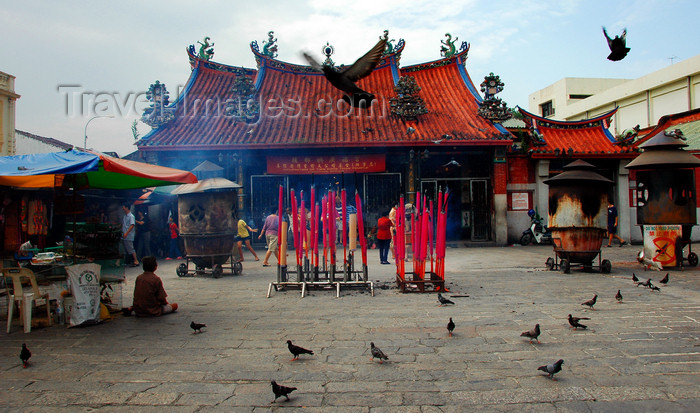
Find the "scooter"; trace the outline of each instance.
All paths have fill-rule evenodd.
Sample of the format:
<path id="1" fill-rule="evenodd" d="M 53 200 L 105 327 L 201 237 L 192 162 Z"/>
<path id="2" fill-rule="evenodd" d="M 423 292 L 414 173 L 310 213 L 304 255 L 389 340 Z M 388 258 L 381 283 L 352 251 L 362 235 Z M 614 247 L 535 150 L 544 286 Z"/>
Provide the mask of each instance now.
<path id="1" fill-rule="evenodd" d="M 541 218 L 537 215 L 535 211 L 531 209 L 527 212 L 531 219 L 531 226 L 524 231 L 520 239 L 520 245 L 528 245 L 534 241 L 538 244 L 547 243 L 551 243 L 551 233 L 543 222 Z"/>

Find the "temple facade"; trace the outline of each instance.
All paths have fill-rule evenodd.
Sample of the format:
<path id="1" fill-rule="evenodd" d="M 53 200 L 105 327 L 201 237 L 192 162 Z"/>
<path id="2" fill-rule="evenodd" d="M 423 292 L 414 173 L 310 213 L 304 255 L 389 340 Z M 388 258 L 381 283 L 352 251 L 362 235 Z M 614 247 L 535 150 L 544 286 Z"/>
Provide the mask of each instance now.
<path id="1" fill-rule="evenodd" d="M 349 194 L 359 191 L 368 222 L 374 222 L 404 195 L 413 203 L 418 192 L 436 200 L 438 190 L 449 191 L 447 239 L 504 244 L 508 241 L 507 155 L 513 144 L 513 136 L 498 122 L 508 117 L 506 105 L 494 96 L 504 86 L 494 74 L 487 76 L 481 84 L 482 98 L 467 71 L 468 43 L 443 49 L 443 59 L 410 66 L 399 65 L 405 41 L 389 42 L 379 63 L 370 75 L 358 81 L 357 86 L 377 96 L 369 108 L 353 108 L 343 101 L 341 92 L 330 85 L 324 76 L 310 67 L 288 63 L 277 59 L 275 40 L 271 33 L 262 50 L 255 41 L 250 48 L 257 62 L 256 69 L 222 64 L 212 61 L 213 49 L 206 38 L 199 50 L 191 45 L 186 52 L 193 72 L 184 90 L 171 104 L 166 87 L 158 82 L 151 86 L 148 97 L 152 104 L 141 119 L 154 129 L 137 142 L 139 156 L 148 163 L 190 169 L 206 160 L 223 166 L 225 177 L 240 184 L 238 210 L 248 219 L 259 223 L 264 214 L 277 206 L 278 188 L 283 185 L 286 197 L 291 189 L 307 191 L 313 184 L 317 191 L 346 188 Z M 332 45 L 324 47 L 327 64 L 343 69 L 331 61 Z"/>

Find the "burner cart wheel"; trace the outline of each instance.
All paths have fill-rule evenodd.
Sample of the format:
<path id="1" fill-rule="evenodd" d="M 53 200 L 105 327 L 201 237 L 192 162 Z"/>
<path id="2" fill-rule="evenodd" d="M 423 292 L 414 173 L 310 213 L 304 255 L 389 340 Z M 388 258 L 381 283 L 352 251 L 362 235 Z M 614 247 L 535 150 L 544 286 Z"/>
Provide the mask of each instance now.
<path id="1" fill-rule="evenodd" d="M 180 263 L 178 267 L 176 271 L 176 272 L 179 277 L 183 277 L 187 276 L 188 271 L 187 264 L 183 263 Z"/>
<path id="2" fill-rule="evenodd" d="M 234 262 L 232 268 L 233 266 L 233 271 L 234 275 L 238 275 L 242 273 L 242 263 L 240 262 Z"/>
<path id="3" fill-rule="evenodd" d="M 528 232 L 528 233 L 523 234 L 521 238 L 520 239 L 520 244 L 524 246 L 526 246 L 533 242 L 533 237 L 531 233 Z"/>
<path id="4" fill-rule="evenodd" d="M 553 270 L 555 266 L 555 262 L 553 258 L 551 257 L 549 257 L 546 261 L 545 263 L 546 267 L 549 271 L 551 271 Z"/>
<path id="5" fill-rule="evenodd" d="M 692 252 L 691 251 L 688 255 L 688 262 L 690 266 L 694 267 L 698 265 L 698 256 L 696 253 Z"/>
<path id="6" fill-rule="evenodd" d="M 609 260 L 605 259 L 601 261 L 601 272 L 607 274 L 609 274 L 610 273 L 612 268 L 611 263 Z"/>
<path id="7" fill-rule="evenodd" d="M 212 274 L 214 278 L 221 278 L 223 274 L 223 267 L 220 265 L 222 264 L 215 264 L 212 271 Z"/>
<path id="8" fill-rule="evenodd" d="M 561 272 L 566 274 L 570 273 L 570 264 L 568 259 L 561 259 L 560 262 L 560 268 Z"/>

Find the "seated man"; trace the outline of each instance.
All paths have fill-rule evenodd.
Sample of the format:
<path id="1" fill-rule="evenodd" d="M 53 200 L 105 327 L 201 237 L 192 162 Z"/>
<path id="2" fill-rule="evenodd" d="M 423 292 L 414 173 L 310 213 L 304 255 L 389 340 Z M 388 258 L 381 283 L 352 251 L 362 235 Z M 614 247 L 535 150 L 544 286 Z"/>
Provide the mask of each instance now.
<path id="1" fill-rule="evenodd" d="M 133 303 L 133 310 L 136 316 L 149 317 L 154 316 L 158 316 L 176 311 L 179 306 L 175 303 L 169 304 L 166 298 L 167 295 L 163 287 L 162 281 L 155 273 L 157 266 L 157 262 L 155 256 L 148 256 L 142 258 L 143 273 L 137 277 L 135 284 Z"/>

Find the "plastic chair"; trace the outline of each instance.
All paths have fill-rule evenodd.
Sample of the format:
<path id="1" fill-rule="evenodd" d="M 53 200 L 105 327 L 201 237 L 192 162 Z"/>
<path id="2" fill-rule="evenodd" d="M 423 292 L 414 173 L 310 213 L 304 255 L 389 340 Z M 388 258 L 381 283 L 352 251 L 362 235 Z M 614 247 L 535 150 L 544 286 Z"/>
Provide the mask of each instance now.
<path id="1" fill-rule="evenodd" d="M 31 326 L 32 304 L 43 305 L 38 301 L 43 300 L 47 313 L 48 326 L 52 325 L 52 321 L 50 313 L 49 293 L 41 294 L 39 290 L 35 275 L 31 270 L 21 267 L 15 268 L 5 268 L 1 269 L 3 275 L 6 281 L 6 289 L 8 300 L 7 334 L 11 333 L 11 328 L 15 303 L 18 306 L 25 333 L 31 332 Z M 23 278 L 30 281 L 31 287 L 31 291 L 24 292 L 22 281 Z M 11 285 L 8 281 L 8 278 L 12 280 Z"/>

